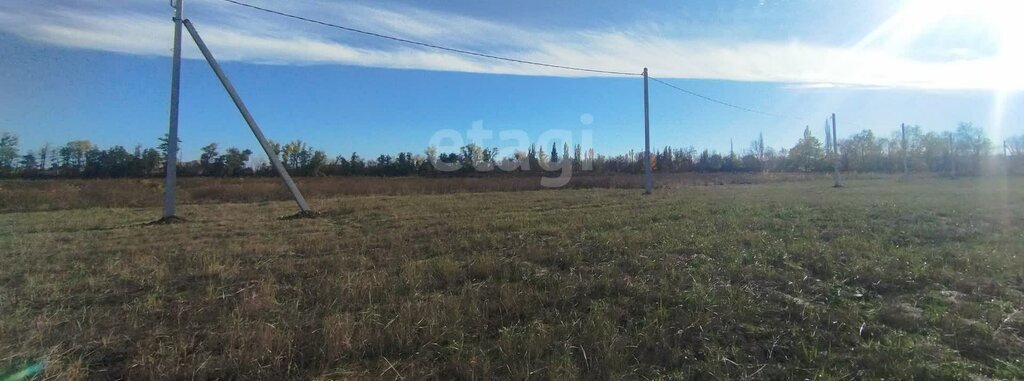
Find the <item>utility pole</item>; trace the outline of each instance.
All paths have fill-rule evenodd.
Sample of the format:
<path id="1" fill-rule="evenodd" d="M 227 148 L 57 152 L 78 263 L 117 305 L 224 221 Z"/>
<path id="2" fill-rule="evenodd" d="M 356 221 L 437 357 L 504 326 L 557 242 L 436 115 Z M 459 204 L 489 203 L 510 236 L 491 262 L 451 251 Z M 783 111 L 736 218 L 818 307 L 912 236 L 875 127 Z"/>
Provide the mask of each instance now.
<path id="1" fill-rule="evenodd" d="M 166 174 L 164 188 L 164 207 L 162 221 L 170 221 L 175 218 L 175 198 L 178 143 L 178 124 L 181 54 L 181 47 L 183 0 L 170 0 L 175 11 L 173 20 L 174 22 L 172 62 L 170 107 L 169 124 L 165 170 Z"/>
<path id="2" fill-rule="evenodd" d="M 956 162 L 954 142 L 954 138 L 952 133 L 948 133 L 949 156 L 950 158 L 950 178 L 956 178 Z"/>
<path id="3" fill-rule="evenodd" d="M 826 118 L 825 129 L 825 145 L 826 151 L 831 151 L 832 149 L 832 139 L 830 127 L 828 118 Z M 805 127 L 809 129 L 809 125 Z"/>
<path id="4" fill-rule="evenodd" d="M 764 153 L 764 147 L 763 132 L 761 132 L 760 134 L 759 132 L 758 147 L 757 145 L 758 151 L 758 157 L 760 161 L 764 161 L 765 160 Z"/>
<path id="5" fill-rule="evenodd" d="M 643 71 L 644 85 L 644 115 L 645 137 L 645 188 L 645 194 L 651 194 L 653 186 L 651 168 L 650 140 L 649 127 L 649 105 L 648 82 L 648 69 L 645 67 Z"/>
<path id="6" fill-rule="evenodd" d="M 905 124 L 901 122 L 902 142 L 903 156 L 904 178 L 909 178 L 909 162 L 908 143 L 907 141 Z"/>
<path id="7" fill-rule="evenodd" d="M 841 183 L 839 166 L 840 162 L 838 146 L 837 130 L 836 123 L 836 117 L 834 112 L 831 116 L 832 132 L 832 145 L 834 157 L 834 172 L 833 176 L 834 180 L 834 188 L 840 188 L 843 186 Z"/>
<path id="8" fill-rule="evenodd" d="M 262 132 L 230 81 L 213 56 L 190 21 L 184 20 L 184 25 L 227 92 L 266 153 L 273 166 L 292 195 L 299 207 L 301 216 L 312 216 L 313 212 L 308 206 L 304 198 Z"/>

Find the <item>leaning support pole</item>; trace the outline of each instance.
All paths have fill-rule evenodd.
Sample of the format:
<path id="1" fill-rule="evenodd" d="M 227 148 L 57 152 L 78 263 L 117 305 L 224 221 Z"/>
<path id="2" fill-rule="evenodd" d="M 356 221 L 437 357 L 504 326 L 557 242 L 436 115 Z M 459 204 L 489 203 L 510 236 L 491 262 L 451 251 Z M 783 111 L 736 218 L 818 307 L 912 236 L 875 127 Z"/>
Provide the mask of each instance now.
<path id="1" fill-rule="evenodd" d="M 165 164 L 164 209 L 161 221 L 169 222 L 175 218 L 175 201 L 178 137 L 179 94 L 180 84 L 182 11 L 183 5 L 181 0 L 172 0 L 171 5 L 175 8 L 174 23 L 171 86 L 170 110 L 166 160 Z"/>
<path id="2" fill-rule="evenodd" d="M 645 194 L 651 194 L 653 189 L 650 146 L 649 121 L 649 106 L 648 83 L 648 71 L 645 67 L 643 71 L 644 85 L 644 115 L 645 137 L 644 165 L 645 169 Z"/>
<path id="3" fill-rule="evenodd" d="M 843 187 L 840 176 L 840 161 L 838 145 L 838 139 L 836 123 L 836 117 L 834 112 L 831 116 L 832 132 L 832 146 L 834 158 L 834 187 L 839 188 Z"/>
<path id="4" fill-rule="evenodd" d="M 275 169 L 294 198 L 300 209 L 302 214 L 308 214 L 312 213 L 301 193 L 269 144 L 261 130 L 227 77 L 190 21 L 185 19 L 183 22 L 189 33 L 198 46 L 200 50 L 230 96 L 267 155 Z"/>

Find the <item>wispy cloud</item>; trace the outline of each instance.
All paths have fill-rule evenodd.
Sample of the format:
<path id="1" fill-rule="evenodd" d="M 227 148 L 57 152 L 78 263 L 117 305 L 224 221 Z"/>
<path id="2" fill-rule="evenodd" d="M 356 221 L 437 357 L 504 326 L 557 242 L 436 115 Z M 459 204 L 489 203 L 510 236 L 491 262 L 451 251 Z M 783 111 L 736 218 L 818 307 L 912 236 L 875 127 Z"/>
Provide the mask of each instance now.
<path id="1" fill-rule="evenodd" d="M 281 2 L 269 5 L 285 11 L 397 36 L 535 61 L 619 71 L 639 72 L 645 65 L 657 77 L 785 82 L 800 87 L 847 86 L 961 89 L 1024 88 L 1024 78 L 1003 76 L 1005 63 L 990 57 L 973 57 L 944 61 L 913 60 L 887 50 L 858 45 L 849 47 L 817 45 L 795 41 L 745 41 L 705 40 L 658 36 L 650 25 L 606 30 L 577 30 L 524 28 L 513 25 L 454 14 L 414 8 L 376 7 L 315 2 Z M 260 13 L 214 0 L 191 0 L 188 13 L 220 60 L 285 65 L 331 64 L 484 73 L 557 76 L 577 76 L 583 73 L 478 58 L 374 39 Z M 93 1 L 60 6 L 44 5 L 36 1 L 16 0 L 0 7 L 0 29 L 29 40 L 66 47 L 142 55 L 170 55 L 170 9 L 153 7 L 149 2 L 112 5 Z M 199 59 L 196 49 L 186 49 L 186 58 Z"/>

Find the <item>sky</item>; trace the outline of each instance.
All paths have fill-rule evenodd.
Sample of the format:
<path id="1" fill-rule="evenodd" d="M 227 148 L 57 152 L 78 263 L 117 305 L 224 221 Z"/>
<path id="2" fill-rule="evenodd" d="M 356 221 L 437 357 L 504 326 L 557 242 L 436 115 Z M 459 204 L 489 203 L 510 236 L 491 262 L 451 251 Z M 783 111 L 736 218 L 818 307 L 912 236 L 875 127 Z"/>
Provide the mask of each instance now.
<path id="1" fill-rule="evenodd" d="M 943 0 L 818 0 L 648 1 L 630 4 L 619 1 L 398 1 L 242 0 L 247 3 L 344 26 L 455 48 L 545 63 L 635 73 L 647 67 L 651 76 L 685 89 L 757 112 L 750 112 L 711 102 L 652 81 L 649 85 L 651 145 L 728 151 L 732 141 L 739 153 L 761 133 L 770 147 L 791 147 L 807 126 L 820 137 L 826 117 L 835 112 L 840 137 L 868 129 L 887 138 L 904 122 L 931 131 L 952 130 L 962 121 L 982 127 L 997 144 L 1005 137 L 1024 133 L 1024 28 L 1014 16 L 1024 13 L 1024 3 L 1012 0 L 965 1 Z M 333 155 L 422 152 L 444 134 L 454 131 L 469 141 L 474 125 L 494 132 L 482 145 L 502 148 L 502 155 L 512 154 L 514 143 L 500 138 L 502 131 L 520 131 L 532 141 L 546 143 L 551 131 L 565 131 L 574 143 L 589 141 L 599 153 L 616 154 L 643 148 L 643 84 L 642 77 L 588 73 L 469 56 L 367 36 L 270 14 L 221 0 L 184 0 L 185 11 L 224 68 L 266 135 L 278 142 L 300 139 Z M 17 133 L 23 150 L 86 138 L 99 146 L 153 146 L 167 130 L 173 13 L 166 0 L 5 0 L 0 9 L 0 131 Z M 194 160 L 209 142 L 257 150 L 258 144 L 186 32 L 183 42 L 180 137 L 183 158 Z"/>

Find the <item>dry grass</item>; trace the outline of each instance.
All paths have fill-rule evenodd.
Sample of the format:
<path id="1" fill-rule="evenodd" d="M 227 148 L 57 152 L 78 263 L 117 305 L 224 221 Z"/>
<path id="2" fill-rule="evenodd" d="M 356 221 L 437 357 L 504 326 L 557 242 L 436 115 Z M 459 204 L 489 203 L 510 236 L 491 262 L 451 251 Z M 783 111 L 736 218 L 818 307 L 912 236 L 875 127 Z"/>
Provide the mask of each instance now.
<path id="1" fill-rule="evenodd" d="M 104 180 L 0 180 L 0 212 L 17 211 L 48 210 L 95 207 L 141 207 L 162 205 L 163 179 L 110 179 Z M 413 177 L 384 178 L 378 177 L 342 177 L 296 178 L 299 187 L 307 198 L 324 198 L 355 195 L 396 195 L 461 193 L 541 190 L 540 177 L 535 175 L 498 174 L 480 177 L 441 177 L 435 178 Z M 185 204 L 239 202 L 255 202 L 289 200 L 290 196 L 278 178 L 180 178 L 177 201 Z M 657 175 L 656 187 L 669 189 L 699 185 L 752 184 L 815 179 L 827 176 L 822 174 L 708 174 L 686 173 Z M 598 175 L 585 173 L 575 175 L 565 189 L 635 189 L 642 186 L 642 175 Z"/>
<path id="2" fill-rule="evenodd" d="M 979 376 L 1012 379 L 1024 378 L 1024 260 L 1024 181 L 999 179 L 982 182 L 857 180 L 836 191 L 825 181 L 668 189 L 643 198 L 634 190 L 605 189 L 328 198 L 312 198 L 321 219 L 279 220 L 295 210 L 289 201 L 182 206 L 183 224 L 142 226 L 158 214 L 158 209 L 101 208 L 0 213 L 0 369 L 46 360 L 45 379 L 145 379 L 552 378 L 800 378 L 958 379 Z"/>

